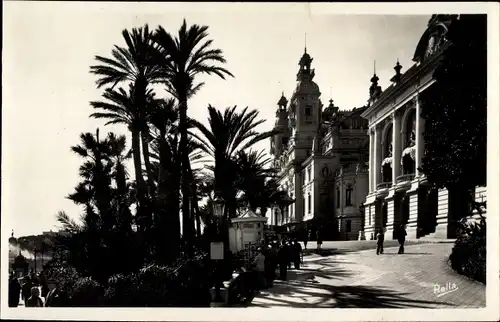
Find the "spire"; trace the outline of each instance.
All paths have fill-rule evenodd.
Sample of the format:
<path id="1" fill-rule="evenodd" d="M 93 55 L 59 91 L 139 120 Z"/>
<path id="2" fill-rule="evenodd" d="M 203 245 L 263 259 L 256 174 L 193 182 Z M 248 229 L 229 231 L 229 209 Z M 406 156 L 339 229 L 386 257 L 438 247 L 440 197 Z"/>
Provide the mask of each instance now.
<path id="1" fill-rule="evenodd" d="M 14 231 L 12 228 L 11 237 L 14 238 Z"/>
<path id="2" fill-rule="evenodd" d="M 304 53 L 307 53 L 307 31 L 305 34 L 305 42 Z"/>
<path id="3" fill-rule="evenodd" d="M 379 77 L 376 74 L 376 62 L 374 59 L 374 74 L 371 80 L 372 85 L 371 85 L 369 90 L 370 96 L 370 101 L 374 101 L 378 96 L 381 92 L 381 88 L 378 84 Z"/>
<path id="4" fill-rule="evenodd" d="M 377 84 L 379 79 L 377 75 L 376 74 L 376 62 L 374 59 L 374 73 L 372 79 L 371 77 L 371 82 L 376 85 Z"/>

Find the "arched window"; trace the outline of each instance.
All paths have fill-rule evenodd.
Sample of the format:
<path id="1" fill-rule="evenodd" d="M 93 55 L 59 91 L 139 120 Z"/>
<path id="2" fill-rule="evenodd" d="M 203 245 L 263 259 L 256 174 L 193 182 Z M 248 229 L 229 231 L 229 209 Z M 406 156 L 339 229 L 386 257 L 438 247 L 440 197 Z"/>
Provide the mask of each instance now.
<path id="1" fill-rule="evenodd" d="M 393 132 L 393 125 L 391 124 L 388 128 L 386 133 L 385 134 L 384 143 L 385 141 L 384 148 L 384 158 L 382 166 L 382 178 L 383 182 L 392 182 L 392 166 L 395 166 L 392 164 L 393 142 Z"/>
<path id="2" fill-rule="evenodd" d="M 405 130 L 406 134 L 405 140 L 406 144 L 405 145 L 406 147 L 410 146 L 415 145 L 416 135 L 416 113 L 415 109 L 412 109 L 408 116 Z"/>
<path id="3" fill-rule="evenodd" d="M 387 130 L 385 140 L 384 157 L 391 157 L 392 155 L 393 145 L 392 147 L 393 141 L 393 135 L 392 125 L 390 125 Z"/>

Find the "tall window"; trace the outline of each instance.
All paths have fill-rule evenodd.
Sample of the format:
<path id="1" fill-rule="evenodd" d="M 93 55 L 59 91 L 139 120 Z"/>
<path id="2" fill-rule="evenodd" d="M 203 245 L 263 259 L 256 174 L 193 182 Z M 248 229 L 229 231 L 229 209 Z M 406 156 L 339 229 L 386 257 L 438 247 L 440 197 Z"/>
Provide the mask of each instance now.
<path id="1" fill-rule="evenodd" d="M 308 194 L 308 214 L 312 213 L 311 212 L 312 205 L 311 200 L 311 196 L 312 195 Z"/>
<path id="2" fill-rule="evenodd" d="M 311 181 L 311 167 L 308 167 L 307 170 L 307 178 L 308 182 Z"/>
<path id="3" fill-rule="evenodd" d="M 340 190 L 338 187 L 336 190 L 336 203 L 337 209 L 340 208 L 340 202 L 341 204 L 340 195 Z"/>
<path id="4" fill-rule="evenodd" d="M 346 191 L 346 206 L 352 206 L 352 194 L 353 188 L 347 188 Z"/>

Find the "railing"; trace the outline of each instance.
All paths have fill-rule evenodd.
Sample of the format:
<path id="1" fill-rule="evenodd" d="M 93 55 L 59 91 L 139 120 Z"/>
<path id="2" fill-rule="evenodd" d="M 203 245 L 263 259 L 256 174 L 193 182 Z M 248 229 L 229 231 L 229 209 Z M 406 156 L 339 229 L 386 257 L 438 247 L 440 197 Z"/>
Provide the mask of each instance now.
<path id="1" fill-rule="evenodd" d="M 383 182 L 376 185 L 377 189 L 377 190 L 386 189 L 390 188 L 392 186 L 392 182 Z"/>
<path id="2" fill-rule="evenodd" d="M 398 183 L 410 181 L 414 179 L 415 178 L 415 174 L 414 173 L 412 174 L 408 174 L 400 176 L 397 177 L 396 182 Z"/>

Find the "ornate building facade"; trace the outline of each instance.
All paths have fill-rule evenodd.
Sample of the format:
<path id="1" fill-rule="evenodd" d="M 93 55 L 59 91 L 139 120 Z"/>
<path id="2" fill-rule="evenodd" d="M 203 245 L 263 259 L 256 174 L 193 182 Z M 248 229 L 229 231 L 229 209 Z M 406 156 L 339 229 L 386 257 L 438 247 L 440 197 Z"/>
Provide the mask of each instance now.
<path id="1" fill-rule="evenodd" d="M 408 69 L 405 73 L 401 73 L 402 66 L 397 63 L 395 68 L 395 75 L 391 80 L 393 84 L 383 91 L 378 84 L 378 77 L 374 74 L 370 91 L 369 106 L 361 115 L 369 121 L 369 185 L 364 208 L 364 228 L 361 238 L 373 239 L 376 232 L 382 228 L 385 232 L 385 239 L 394 239 L 394 230 L 403 225 L 407 228 L 408 238 L 413 239 L 425 237 L 430 238 L 453 238 L 455 233 L 454 220 L 448 215 L 448 193 L 446 189 L 436 190 L 430 188 L 423 173 L 419 171 L 425 148 L 423 136 L 425 125 L 421 115 L 422 101 L 418 98 L 435 83 L 432 75 L 442 56 L 443 51 L 448 45 L 446 34 L 448 27 L 456 15 L 433 15 L 416 48 L 413 60 L 415 64 Z M 484 198 L 485 187 L 476 189 L 476 199 Z"/>
<path id="2" fill-rule="evenodd" d="M 299 229 L 308 228 L 314 231 L 320 227 L 325 239 L 356 239 L 362 225 L 360 206 L 368 190 L 368 173 L 367 169 L 368 151 L 368 137 L 366 133 L 368 122 L 360 116 L 366 107 L 340 111 L 331 98 L 328 106 L 323 111 L 323 105 L 320 99 L 321 93 L 318 86 L 313 80 L 315 72 L 311 67 L 312 59 L 306 49 L 299 62 L 299 70 L 297 74 L 297 84 L 289 102 L 283 93 L 277 104 L 275 128 L 280 132 L 271 139 L 271 154 L 274 159 L 274 165 L 279 171 L 279 183 L 282 190 L 286 191 L 291 201 L 290 204 L 276 207 L 267 213 L 269 225 Z"/>

